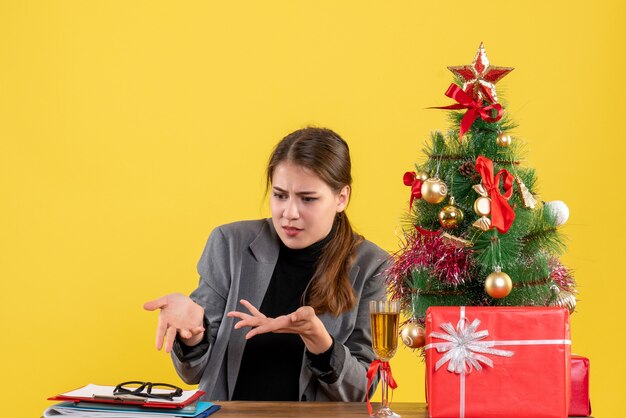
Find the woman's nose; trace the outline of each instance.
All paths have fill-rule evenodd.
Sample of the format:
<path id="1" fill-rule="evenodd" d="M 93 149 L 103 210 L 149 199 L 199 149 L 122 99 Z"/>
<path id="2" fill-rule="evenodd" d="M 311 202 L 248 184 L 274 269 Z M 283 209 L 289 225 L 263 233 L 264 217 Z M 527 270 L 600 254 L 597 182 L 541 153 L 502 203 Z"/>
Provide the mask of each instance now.
<path id="1" fill-rule="evenodd" d="M 286 204 L 283 216 L 287 219 L 298 219 L 299 217 L 299 210 L 298 210 L 296 202 L 292 199 L 288 199 L 287 203 Z"/>

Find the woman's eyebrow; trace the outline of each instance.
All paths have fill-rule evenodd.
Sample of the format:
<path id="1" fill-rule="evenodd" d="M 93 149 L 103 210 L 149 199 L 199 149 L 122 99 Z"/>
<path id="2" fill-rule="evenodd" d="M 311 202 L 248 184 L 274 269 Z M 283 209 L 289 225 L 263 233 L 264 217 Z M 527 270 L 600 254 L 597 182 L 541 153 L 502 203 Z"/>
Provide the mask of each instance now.
<path id="1" fill-rule="evenodd" d="M 318 192 L 312 191 L 301 191 L 294 193 L 299 196 L 306 195 L 304 196 L 313 195 L 317 193 Z M 288 192 L 280 187 L 274 186 L 273 189 L 278 192 L 288 194 Z"/>

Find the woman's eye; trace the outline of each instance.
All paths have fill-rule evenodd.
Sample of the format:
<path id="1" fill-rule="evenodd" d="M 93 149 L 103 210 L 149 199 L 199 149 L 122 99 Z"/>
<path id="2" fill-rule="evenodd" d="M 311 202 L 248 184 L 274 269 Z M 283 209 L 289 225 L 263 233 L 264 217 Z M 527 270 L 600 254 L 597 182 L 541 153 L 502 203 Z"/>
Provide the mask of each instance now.
<path id="1" fill-rule="evenodd" d="M 273 196 L 280 200 L 284 200 L 288 197 L 284 194 L 278 193 L 274 193 Z"/>
<path id="2" fill-rule="evenodd" d="M 316 197 L 303 197 L 303 201 L 306 202 L 312 202 L 318 200 L 318 198 Z"/>

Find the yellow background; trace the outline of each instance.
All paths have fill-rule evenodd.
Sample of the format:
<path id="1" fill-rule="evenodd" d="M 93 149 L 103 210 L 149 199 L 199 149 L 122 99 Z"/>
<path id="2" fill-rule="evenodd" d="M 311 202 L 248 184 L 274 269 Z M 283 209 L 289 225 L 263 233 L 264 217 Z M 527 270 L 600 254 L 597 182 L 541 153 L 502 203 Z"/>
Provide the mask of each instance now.
<path id="1" fill-rule="evenodd" d="M 542 200 L 564 200 L 572 213 L 565 228 L 570 248 L 562 260 L 576 271 L 580 292 L 577 312 L 572 319 L 573 351 L 591 357 L 593 406 L 596 417 L 618 417 L 626 367 L 623 359 L 626 286 L 624 279 L 624 96 L 624 3 L 619 1 L 437 2 L 290 1 L 252 2 L 74 1 L 1 1 L 0 6 L 0 393 L 4 399 L 1 417 L 36 417 L 50 404 L 46 397 L 89 383 L 114 384 L 131 378 L 179 382 L 167 355 L 154 350 L 156 315 L 142 311 L 142 302 L 172 291 L 190 292 L 198 282 L 195 266 L 210 230 L 221 223 L 267 215 L 262 173 L 272 146 L 286 133 L 309 124 L 331 127 L 349 141 L 353 157 L 354 195 L 348 212 L 357 230 L 387 250 L 397 250 L 396 232 L 410 195 L 400 178 L 422 155 L 421 149 L 431 130 L 448 128 L 446 112 L 424 108 L 452 103 L 443 94 L 453 78 L 445 66 L 469 64 L 482 40 L 492 63 L 517 68 L 497 86 L 519 128 L 513 133 L 528 144 L 525 164 L 537 168 Z M 414 353 L 402 348 L 392 364 L 398 382 L 395 401 L 424 401 L 423 365 Z"/>

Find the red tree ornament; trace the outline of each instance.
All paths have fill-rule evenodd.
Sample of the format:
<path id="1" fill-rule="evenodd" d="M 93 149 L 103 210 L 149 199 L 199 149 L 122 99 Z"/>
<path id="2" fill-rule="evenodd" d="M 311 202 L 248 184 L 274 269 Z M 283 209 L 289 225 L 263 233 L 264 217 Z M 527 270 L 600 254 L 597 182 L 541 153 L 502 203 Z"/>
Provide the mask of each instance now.
<path id="1" fill-rule="evenodd" d="M 415 172 L 406 172 L 403 177 L 403 181 L 405 185 L 411 187 L 411 193 L 409 205 L 409 210 L 411 210 L 413 203 L 414 199 L 419 199 L 422 197 L 421 188 L 423 181 Z"/>

